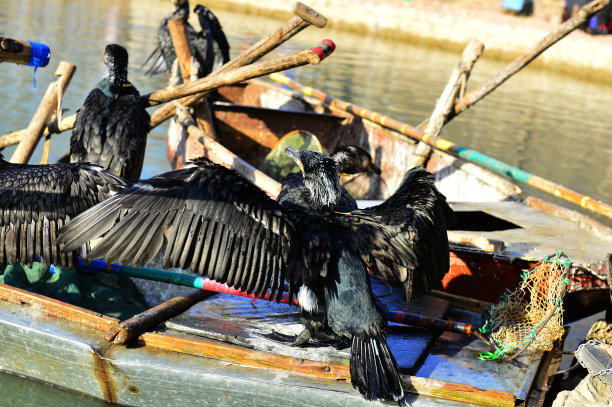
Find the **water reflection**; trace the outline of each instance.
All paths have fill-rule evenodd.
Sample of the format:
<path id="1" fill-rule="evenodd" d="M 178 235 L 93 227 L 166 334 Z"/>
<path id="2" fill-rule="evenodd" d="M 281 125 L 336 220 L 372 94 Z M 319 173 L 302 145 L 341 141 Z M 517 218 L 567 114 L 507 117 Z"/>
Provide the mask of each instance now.
<path id="1" fill-rule="evenodd" d="M 612 86 L 528 68 L 512 78 L 499 89 L 448 125 L 441 136 L 603 201 L 610 202 L 612 186 L 612 114 Z M 50 66 L 37 72 L 38 90 L 33 92 L 31 69 L 6 63 L 0 66 L 0 80 L 5 108 L 0 113 L 0 133 L 26 127 L 60 60 L 64 59 L 75 63 L 77 71 L 63 101 L 72 114 L 82 103 L 87 93 L 103 75 L 101 56 L 106 42 L 115 41 L 124 44 L 130 52 L 130 79 L 143 94 L 164 86 L 165 77 L 144 77 L 139 67 L 155 46 L 155 31 L 159 22 L 172 8 L 170 1 L 72 1 L 60 0 L 15 2 L 0 0 L 3 13 L 0 17 L 0 25 L 6 35 L 47 42 L 53 51 Z M 322 38 L 330 37 L 338 44 L 335 54 L 318 66 L 307 66 L 296 69 L 293 73 L 298 81 L 395 118 L 416 125 L 428 116 L 460 55 L 443 51 L 325 29 L 309 28 L 278 49 L 284 54 L 315 45 Z M 280 21 L 219 10 L 215 10 L 228 36 L 234 55 L 279 26 Z M 152 131 L 142 176 L 147 177 L 169 168 L 165 153 L 165 125 Z M 470 89 L 483 82 L 506 64 L 487 60 L 486 56 L 478 62 L 470 80 Z M 55 136 L 51 154 L 53 160 L 67 151 L 69 133 Z M 32 160 L 40 157 L 40 148 Z M 192 15 L 192 24 L 198 25 Z"/>

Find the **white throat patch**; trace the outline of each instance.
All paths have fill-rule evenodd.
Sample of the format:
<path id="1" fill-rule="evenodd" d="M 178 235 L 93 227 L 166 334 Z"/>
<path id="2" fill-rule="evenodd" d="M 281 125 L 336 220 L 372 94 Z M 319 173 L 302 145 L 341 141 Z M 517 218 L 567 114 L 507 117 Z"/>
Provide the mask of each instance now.
<path id="1" fill-rule="evenodd" d="M 318 311 L 318 300 L 315 294 L 308 286 L 302 285 L 299 290 L 297 297 L 300 307 L 308 312 Z"/>

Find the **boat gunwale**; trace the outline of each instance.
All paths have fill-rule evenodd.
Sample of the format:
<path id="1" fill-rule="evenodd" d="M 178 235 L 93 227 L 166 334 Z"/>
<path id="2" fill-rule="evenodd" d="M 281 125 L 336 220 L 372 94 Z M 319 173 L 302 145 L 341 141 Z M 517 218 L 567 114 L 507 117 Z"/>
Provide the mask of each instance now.
<path id="1" fill-rule="evenodd" d="M 203 338 L 185 337 L 163 332 L 148 332 L 141 335 L 138 341 L 139 345 L 156 349 L 211 359 L 247 367 L 278 370 L 287 373 L 309 378 L 335 381 L 342 380 L 350 381 L 349 367 L 342 365 L 273 354 Z M 0 283 L 0 300 L 12 303 L 16 306 L 31 306 L 48 315 L 101 331 L 105 331 L 119 321 L 115 318 L 109 317 L 93 311 L 25 290 Z M 405 391 L 414 394 L 488 406 L 514 406 L 515 396 L 505 391 L 481 389 L 469 385 L 408 375 L 403 375 L 402 380 Z M 291 360 L 291 363 L 282 363 L 282 360 Z M 108 344 L 108 350 L 116 345 Z M 104 340 L 100 331 L 100 339 Z M 10 370 L 2 369 L 12 374 Z"/>

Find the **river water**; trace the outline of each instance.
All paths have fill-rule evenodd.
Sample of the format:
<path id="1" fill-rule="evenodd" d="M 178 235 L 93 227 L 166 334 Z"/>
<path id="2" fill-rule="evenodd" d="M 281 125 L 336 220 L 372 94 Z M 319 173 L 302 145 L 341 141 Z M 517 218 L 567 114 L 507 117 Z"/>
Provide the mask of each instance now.
<path id="1" fill-rule="evenodd" d="M 559 74 L 527 68 L 511 79 L 499 89 L 446 126 L 441 136 L 465 147 L 474 149 L 516 167 L 569 187 L 581 193 L 608 203 L 612 200 L 612 86 Z M 44 0 L 16 1 L 0 0 L 0 33 L 17 38 L 43 42 L 51 46 L 52 58 L 48 67 L 36 71 L 37 89 L 33 89 L 33 68 L 4 63 L 0 65 L 0 83 L 2 107 L 0 111 L 0 134 L 26 127 L 47 87 L 60 60 L 70 61 L 78 67 L 63 100 L 66 115 L 74 113 L 83 102 L 87 94 L 104 75 L 102 55 L 106 43 L 116 42 L 126 46 L 130 54 L 130 80 L 144 95 L 166 85 L 164 76 L 145 77 L 140 66 L 155 46 L 157 24 L 173 8 L 168 0 L 131 1 L 123 0 Z M 319 65 L 299 67 L 291 73 L 298 82 L 318 88 L 332 95 L 414 125 L 428 117 L 453 68 L 460 58 L 460 54 L 327 29 L 309 28 L 279 48 L 278 52 L 285 54 L 314 46 L 323 38 L 332 38 L 337 46 L 336 53 Z M 231 45 L 232 57 L 278 27 L 282 21 L 224 11 L 216 11 Z M 166 156 L 165 135 L 167 127 L 163 124 L 150 133 L 142 177 L 146 178 L 170 169 Z M 486 49 L 484 56 L 477 64 L 470 79 L 468 90 L 480 84 L 504 67 L 505 63 L 486 59 Z M 51 163 L 68 151 L 70 132 L 53 136 L 50 158 Z M 39 146 L 30 162 L 38 162 L 43 151 Z M 520 185 L 527 192 L 543 197 L 548 196 Z M 10 147 L 3 152 L 8 159 L 14 148 Z M 84 402 L 78 398 L 74 406 Z M 196 18 L 190 22 L 198 27 Z"/>

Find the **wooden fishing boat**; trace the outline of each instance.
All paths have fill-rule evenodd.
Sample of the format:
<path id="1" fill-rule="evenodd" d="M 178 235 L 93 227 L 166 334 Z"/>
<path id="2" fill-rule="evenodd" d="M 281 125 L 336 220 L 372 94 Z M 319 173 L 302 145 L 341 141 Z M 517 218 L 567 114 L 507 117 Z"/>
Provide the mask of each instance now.
<path id="1" fill-rule="evenodd" d="M 566 319 L 578 318 L 606 308 L 610 301 L 607 278 L 609 253 L 612 241 L 612 230 L 587 216 L 534 197 L 525 197 L 517 185 L 492 171 L 440 150 L 434 150 L 424 165 L 435 177 L 437 186 L 448 199 L 458 216 L 458 222 L 449 233 L 452 248 L 451 268 L 444 281 L 445 292 L 492 302 L 516 282 L 522 272 L 546 256 L 562 251 L 573 260 L 567 298 Z M 261 167 L 270 151 L 274 149 L 285 134 L 295 130 L 307 131 L 316 135 L 324 148 L 329 152 L 342 143 L 358 144 L 371 152 L 376 165 L 381 168 L 381 175 L 364 174 L 351 178 L 343 178 L 344 184 L 355 197 L 364 200 L 383 200 L 396 189 L 408 169 L 407 165 L 417 146 L 416 141 L 370 120 L 262 80 L 254 80 L 218 89 L 218 100 L 209 106 L 195 106 L 194 117 L 201 127 L 212 113 L 212 125 L 219 144 L 199 132 L 187 131 L 184 125 L 173 123 L 168 132 L 168 158 L 173 167 L 179 167 L 191 158 L 207 155 L 215 162 L 229 156 L 222 149 L 228 148 L 231 159 L 224 162 L 256 180 L 255 168 Z M 275 192 L 273 181 L 260 183 L 272 196 Z"/>
<path id="2" fill-rule="evenodd" d="M 314 348 L 296 348 L 285 343 L 301 330 L 297 310 L 291 306 L 217 293 L 164 325 L 159 331 L 144 333 L 133 346 L 119 346 L 105 341 L 104 333 L 119 321 L 105 315 L 7 285 L 0 285 L 0 369 L 84 395 L 122 405 L 286 405 L 289 400 L 294 405 L 371 406 L 350 384 L 347 348 L 338 349 L 322 339 Z M 389 308 L 434 317 L 452 319 L 480 327 L 483 308 L 517 278 L 517 273 L 541 257 L 534 246 L 524 247 L 512 242 L 510 232 L 527 228 L 531 234 L 550 225 L 552 215 L 543 212 L 537 225 L 527 219 L 535 209 L 517 198 L 520 191 L 506 180 L 491 181 L 483 170 L 474 167 L 470 173 L 459 160 L 437 152 L 426 166 L 437 174 L 443 192 L 453 197 L 441 172 L 474 185 L 490 192 L 489 202 L 453 202 L 462 230 L 450 231 L 453 242 L 452 267 L 445 281 L 445 290 L 411 304 L 404 304 L 400 288 L 392 290 L 373 279 L 373 290 Z M 528 349 L 510 364 L 479 360 L 476 355 L 489 347 L 474 336 L 389 323 L 389 344 L 403 371 L 407 398 L 414 406 L 480 405 L 505 406 L 542 402 L 551 384 L 549 374 L 558 370 L 564 341 L 558 341 L 550 352 Z M 227 133 L 227 145 L 260 166 L 255 150 L 266 152 L 285 132 L 305 127 L 314 133 L 343 135 L 341 141 L 355 142 L 370 148 L 383 171 L 383 178 L 399 179 L 392 164 L 386 163 L 385 149 L 414 148 L 414 143 L 366 121 L 313 104 L 310 111 L 295 112 L 229 102 L 229 96 L 271 92 L 287 98 L 284 103 L 306 103 L 293 95 L 258 81 L 220 90 L 226 101 L 212 105 L 219 141 Z M 177 166 L 204 152 L 215 153 L 213 143 L 188 137 L 176 138 L 169 138 L 169 157 Z M 364 189 L 367 198 L 378 199 L 395 185 L 359 177 L 350 183 Z M 605 285 L 585 268 L 583 290 L 589 283 L 595 288 Z M 574 234 L 580 227 L 566 219 L 557 219 Z M 331 150 L 338 140 L 320 138 L 325 148 Z M 369 182 L 380 185 L 380 195 L 370 194 Z M 551 247 L 539 248 L 547 256 L 556 244 L 548 243 Z M 510 226 L 505 211 L 515 215 Z M 579 282 L 576 270 L 571 282 Z M 493 233 L 509 233 L 501 238 Z M 530 242 L 541 240 L 534 235 Z"/>
<path id="3" fill-rule="evenodd" d="M 0 369 L 91 397 L 123 405 L 286 405 L 289 400 L 294 405 L 370 406 L 350 384 L 347 348 L 337 349 L 323 339 L 314 347 L 302 349 L 287 345 L 287 341 L 302 330 L 295 307 L 217 293 L 169 322 L 160 331 L 142 334 L 134 345 L 124 347 L 105 342 L 104 333 L 119 321 L 93 311 L 9 286 L 0 284 Z M 399 288 L 392 290 L 372 279 L 374 291 L 389 308 L 428 316 L 458 320 L 479 328 L 484 307 L 518 279 L 518 274 L 537 260 L 561 248 L 575 259 L 571 280 L 574 294 L 582 300 L 586 292 L 606 293 L 604 254 L 609 246 L 606 228 L 573 212 L 574 220 L 535 208 L 548 205 L 535 199 L 520 200 L 520 190 L 508 181 L 437 151 L 426 165 L 438 177 L 438 185 L 452 201 L 459 218 L 458 230 L 449 231 L 453 242 L 452 267 L 444 281 L 444 292 L 436 292 L 414 304 L 404 304 Z M 542 402 L 551 384 L 549 374 L 558 370 L 564 341 L 560 340 L 550 352 L 528 349 L 511 363 L 484 362 L 475 356 L 488 347 L 475 336 L 390 324 L 389 344 L 405 376 L 404 388 L 412 405 L 474 405 L 511 406 Z M 264 162 L 262 158 L 286 132 L 302 128 L 319 135 L 322 145 L 330 151 L 338 142 L 353 142 L 369 148 L 382 171 L 382 180 L 358 177 L 347 184 L 357 196 L 373 199 L 385 198 L 401 177 L 399 166 L 405 159 L 398 150 L 413 151 L 415 143 L 368 121 L 319 105 L 260 81 L 220 89 L 221 101 L 212 105 L 218 140 L 258 167 Z M 176 128 L 169 138 L 169 158 L 177 167 L 198 155 L 219 153 L 215 144 L 206 139 L 199 140 Z M 579 238 L 583 247 L 570 246 L 557 230 Z M 305 105 L 306 111 L 278 110 L 288 103 Z M 278 106 L 262 107 L 260 101 L 274 95 Z M 254 169 L 235 157 L 234 164 L 247 173 Z M 490 195 L 481 202 L 469 201 L 481 191 Z M 395 166 L 387 161 L 387 152 L 397 160 Z M 472 193 L 459 198 L 470 185 Z M 451 177 L 463 187 L 452 186 Z"/>
<path id="4" fill-rule="evenodd" d="M 162 331 L 142 334 L 136 344 L 125 347 L 106 342 L 103 334 L 119 320 L 56 300 L 0 283 L 0 366 L 2 370 L 95 398 L 122 405 L 174 405 L 183 404 L 207 406 L 234 405 L 273 406 L 290 404 L 302 406 L 366 406 L 373 405 L 352 388 L 348 366 L 349 348 L 338 349 L 322 341 L 312 348 L 297 348 L 275 339 L 283 336 L 291 338 L 301 330 L 297 308 L 259 300 L 254 305 L 250 298 L 218 294 L 201 302 L 182 315 L 169 321 Z M 489 348 L 473 336 L 396 325 L 392 323 L 389 329 L 389 344 L 404 374 L 407 399 L 415 406 L 479 405 L 492 406 L 514 406 L 526 400 L 541 401 L 549 387 L 547 376 L 559 368 L 562 341 L 549 352 L 528 350 L 510 364 L 478 360 L 476 354 Z M 418 306 L 418 312 L 434 316 L 446 316 L 473 324 L 480 324 L 480 313 L 464 308 L 481 305 L 475 301 L 464 298 L 460 307 L 441 299 L 427 296 Z M 373 289 L 385 304 L 407 310 L 416 305 L 403 305 L 401 289 L 389 295 L 387 287 L 373 280 Z"/>

